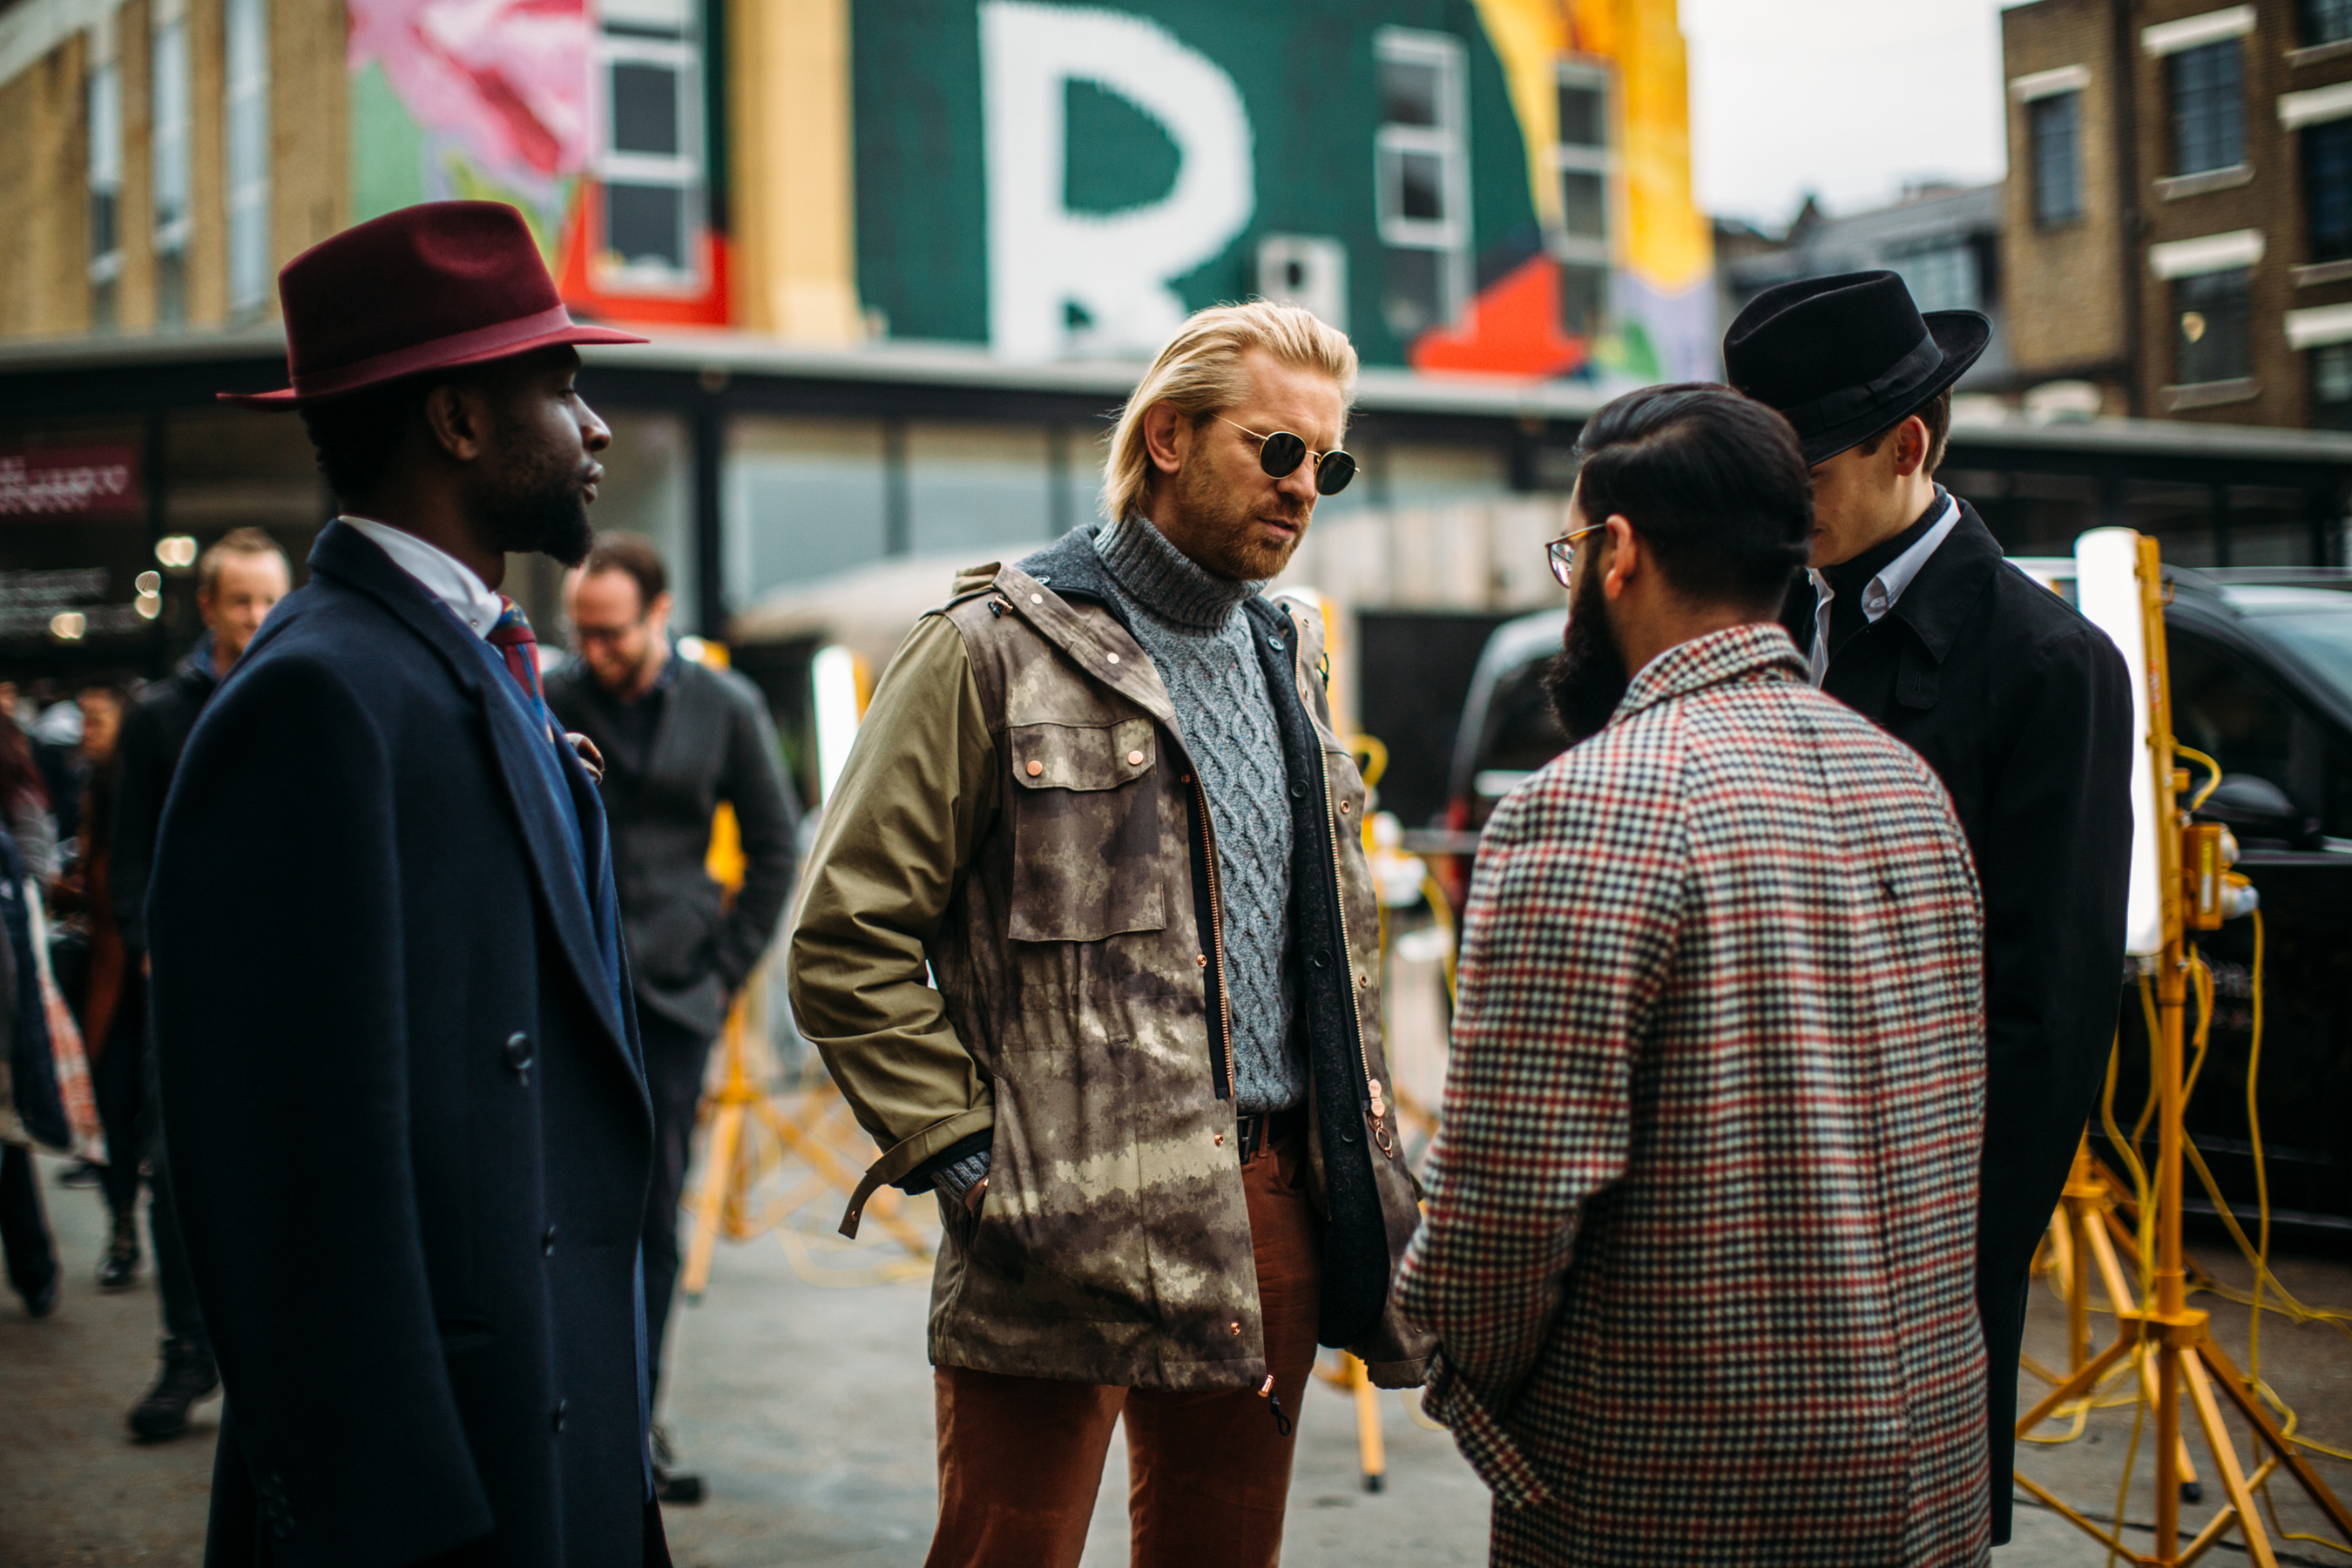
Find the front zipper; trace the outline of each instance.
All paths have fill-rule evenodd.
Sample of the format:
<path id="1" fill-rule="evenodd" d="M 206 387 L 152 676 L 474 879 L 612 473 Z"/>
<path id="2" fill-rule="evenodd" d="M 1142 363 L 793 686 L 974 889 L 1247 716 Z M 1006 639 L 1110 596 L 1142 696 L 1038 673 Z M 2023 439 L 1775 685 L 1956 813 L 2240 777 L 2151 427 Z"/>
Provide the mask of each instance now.
<path id="1" fill-rule="evenodd" d="M 1186 775 L 1186 782 L 1192 785 L 1201 825 L 1208 884 L 1211 921 L 1209 955 L 1215 967 L 1222 1025 L 1226 1096 L 1230 1099 L 1236 1093 L 1233 1021 L 1222 934 L 1222 904 L 1216 850 L 1207 799 L 1196 768 Z"/>
<path id="2" fill-rule="evenodd" d="M 1336 841 L 1339 827 L 1328 765 L 1328 752 L 1322 748 L 1318 735 L 1317 747 L 1326 803 L 1326 831 L 1331 835 L 1330 873 L 1340 936 L 1340 948 L 1363 1079 L 1366 1086 L 1368 1109 L 1376 1142 L 1384 1154 L 1393 1155 L 1393 1146 L 1386 1125 L 1382 1089 L 1380 1080 L 1372 1076 L 1361 1016 L 1362 994 L 1353 961 L 1345 908 L 1345 891 L 1339 874 Z"/>

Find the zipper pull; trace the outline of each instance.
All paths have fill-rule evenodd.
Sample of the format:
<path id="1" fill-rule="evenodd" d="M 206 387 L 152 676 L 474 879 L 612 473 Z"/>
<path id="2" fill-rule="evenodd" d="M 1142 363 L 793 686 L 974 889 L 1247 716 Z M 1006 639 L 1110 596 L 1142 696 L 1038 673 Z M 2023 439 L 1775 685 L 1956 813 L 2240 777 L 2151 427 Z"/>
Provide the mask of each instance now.
<path id="1" fill-rule="evenodd" d="M 1369 1080 L 1369 1089 L 1371 1111 L 1376 1120 L 1383 1118 L 1385 1113 L 1382 1086 L 1380 1080 L 1373 1079 Z"/>

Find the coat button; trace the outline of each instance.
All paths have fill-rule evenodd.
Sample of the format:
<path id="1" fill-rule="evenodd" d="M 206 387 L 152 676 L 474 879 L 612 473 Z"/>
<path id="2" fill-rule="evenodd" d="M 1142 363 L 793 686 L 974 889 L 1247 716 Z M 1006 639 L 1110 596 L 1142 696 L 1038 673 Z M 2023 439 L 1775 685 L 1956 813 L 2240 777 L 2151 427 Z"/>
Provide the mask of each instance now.
<path id="1" fill-rule="evenodd" d="M 568 1409 L 568 1400 L 558 1400 L 551 1413 L 551 1424 L 552 1431 L 560 1435 L 564 1428 Z"/>
<path id="2" fill-rule="evenodd" d="M 1218 1146 L 1222 1146 L 1224 1142 L 1224 1135 L 1221 1131 L 1213 1134 L 1213 1142 Z"/>
<path id="3" fill-rule="evenodd" d="M 1044 765 L 1041 761 L 1032 760 L 1025 764 L 1025 771 L 1028 776 L 1033 778 L 1041 776 L 1044 771 Z"/>
<path id="4" fill-rule="evenodd" d="M 1351 803 L 1342 800 L 1339 805 L 1339 811 L 1343 815 L 1349 813 L 1351 809 Z"/>
<path id="5" fill-rule="evenodd" d="M 1370 979 L 1369 973 L 1359 976 L 1358 982 L 1360 988 L 1368 989 L 1370 984 Z"/>
<path id="6" fill-rule="evenodd" d="M 543 1257 L 551 1257 L 555 1245 L 557 1235 L 557 1226 L 551 1224 L 544 1229 L 541 1240 Z"/>
<path id="7" fill-rule="evenodd" d="M 1114 652 L 1106 655 L 1108 662 L 1112 665 L 1118 665 L 1121 661 L 1121 657 Z"/>
<path id="8" fill-rule="evenodd" d="M 1208 963 L 1207 954 L 1196 954 L 1196 966 L 1205 968 Z"/>
<path id="9" fill-rule="evenodd" d="M 1295 800 L 1303 800 L 1306 796 L 1307 792 L 1304 784 L 1294 783 L 1290 787 L 1291 797 Z"/>
<path id="10" fill-rule="evenodd" d="M 1242 1326 L 1237 1321 L 1229 1324 L 1229 1333 L 1235 1338 L 1242 1334 Z"/>
<path id="11" fill-rule="evenodd" d="M 532 1063 L 534 1053 L 531 1038 L 526 1032 L 516 1032 L 509 1037 L 503 1047 L 504 1059 L 509 1068 L 518 1072 L 525 1072 Z"/>
<path id="12" fill-rule="evenodd" d="M 1145 760 L 1145 754 L 1140 749 L 1130 751 L 1127 755 L 1127 761 L 1130 766 L 1140 766 Z"/>
<path id="13" fill-rule="evenodd" d="M 1035 605 L 1041 605 L 1045 602 L 1042 594 L 1032 594 L 1030 597 L 1031 602 Z"/>
<path id="14" fill-rule="evenodd" d="M 1319 970 L 1328 967 L 1329 955 L 1327 952 L 1319 950 L 1311 955 L 1310 962 L 1313 967 Z"/>

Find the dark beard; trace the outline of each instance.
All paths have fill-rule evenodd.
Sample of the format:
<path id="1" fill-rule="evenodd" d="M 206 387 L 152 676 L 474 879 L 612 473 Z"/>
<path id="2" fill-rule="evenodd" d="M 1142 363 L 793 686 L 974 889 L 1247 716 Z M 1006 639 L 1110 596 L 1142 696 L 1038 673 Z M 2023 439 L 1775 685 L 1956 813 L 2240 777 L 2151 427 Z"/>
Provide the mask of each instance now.
<path id="1" fill-rule="evenodd" d="M 1555 715 L 1572 746 L 1601 730 L 1617 709 L 1630 683 L 1631 676 L 1611 634 L 1607 602 L 1600 588 L 1600 573 L 1588 569 L 1573 602 L 1561 651 L 1547 666 L 1542 681 Z"/>
<path id="2" fill-rule="evenodd" d="M 544 553 L 568 568 L 585 562 L 595 538 L 588 519 L 583 474 L 557 460 L 521 458 L 481 506 L 481 518 L 488 543 L 508 553 Z M 522 439 L 523 432 L 509 432 L 510 438 Z"/>

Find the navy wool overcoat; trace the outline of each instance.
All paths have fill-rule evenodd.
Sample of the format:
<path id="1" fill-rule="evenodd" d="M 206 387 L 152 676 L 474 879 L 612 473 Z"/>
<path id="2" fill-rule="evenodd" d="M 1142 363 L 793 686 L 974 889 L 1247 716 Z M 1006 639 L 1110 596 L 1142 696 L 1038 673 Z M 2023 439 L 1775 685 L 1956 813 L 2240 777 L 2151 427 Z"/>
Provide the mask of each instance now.
<path id="1" fill-rule="evenodd" d="M 436 1559 L 538 1568 L 667 1563 L 646 1460 L 638 1243 L 653 1142 L 599 805 L 578 762 L 556 750 L 470 631 L 362 533 L 338 521 L 318 540 L 310 584 L 278 606 L 194 728 L 166 807 L 148 910 L 167 1147 L 185 1239 L 226 1390 L 206 1563 L 370 1568 Z"/>

